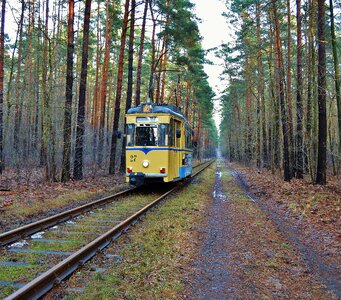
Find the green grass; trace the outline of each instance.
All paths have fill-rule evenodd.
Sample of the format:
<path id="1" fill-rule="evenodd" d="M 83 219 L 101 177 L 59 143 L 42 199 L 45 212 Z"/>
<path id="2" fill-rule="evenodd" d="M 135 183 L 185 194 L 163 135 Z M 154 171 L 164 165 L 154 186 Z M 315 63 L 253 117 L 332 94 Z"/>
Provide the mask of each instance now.
<path id="1" fill-rule="evenodd" d="M 52 209 L 56 209 L 61 208 L 72 203 L 86 202 L 100 195 L 109 195 L 123 189 L 126 185 L 119 185 L 114 188 L 107 191 L 99 190 L 95 192 L 86 190 L 79 190 L 71 192 L 68 191 L 61 195 L 54 198 L 35 201 L 28 204 L 19 200 L 14 202 L 14 204 L 6 208 L 4 212 L 4 216 L 15 219 L 17 221 L 22 221 L 26 218 L 34 215 L 48 211 Z"/>
<path id="2" fill-rule="evenodd" d="M 22 266 L 12 267 L 2 266 L 0 272 L 0 281 L 19 281 L 28 277 L 24 276 L 23 278 L 23 274 L 27 274 L 26 275 L 39 272 L 41 268 L 42 267 L 36 266 L 38 265 L 34 266 L 30 265 L 31 266 Z"/>
<path id="3" fill-rule="evenodd" d="M 211 199 L 214 182 L 214 175 L 215 169 L 212 167 L 201 176 L 198 184 L 193 184 L 186 188 L 176 197 L 168 200 L 161 206 L 146 216 L 141 224 L 132 232 L 121 240 L 123 247 L 118 247 L 114 253 L 124 258 L 121 263 L 112 265 L 105 273 L 94 276 L 92 282 L 86 289 L 84 295 L 78 296 L 69 296 L 68 299 L 169 299 L 177 299 L 184 287 L 181 281 L 181 263 L 190 253 L 188 246 L 193 238 L 191 228 L 205 214 L 205 204 Z"/>
<path id="4" fill-rule="evenodd" d="M 32 246 L 30 246 L 30 249 L 34 250 L 45 251 L 74 251 L 80 248 L 80 246 L 86 243 L 84 239 L 79 239 L 75 240 L 68 240 L 67 242 L 63 242 L 59 243 L 57 241 L 52 243 L 48 243 L 36 241 L 33 242 Z"/>
<path id="5" fill-rule="evenodd" d="M 13 293 L 18 289 L 13 286 L 4 286 L 0 288 L 0 297 L 6 297 Z"/>
<path id="6" fill-rule="evenodd" d="M 120 246 L 115 253 L 123 258 L 123 262 L 117 263 L 112 262 L 112 268 L 108 272 L 94 275 L 92 284 L 87 287 L 85 295 L 86 300 L 95 298 L 104 299 L 110 298 L 133 299 L 176 299 L 179 292 L 183 289 L 183 285 L 179 279 L 179 269 L 180 259 L 186 255 L 186 249 L 182 246 L 189 242 L 192 226 L 196 219 L 204 214 L 204 205 L 211 197 L 214 184 L 214 170 L 212 166 L 202 177 L 199 183 L 186 188 L 183 192 L 173 199 L 168 200 L 161 206 L 145 217 L 142 226 L 135 227 L 132 234 L 122 237 L 125 241 L 124 246 Z M 137 195 L 126 201 L 119 201 L 102 210 L 94 210 L 102 216 L 89 215 L 76 221 L 78 226 L 59 226 L 60 230 L 83 232 L 96 231 L 106 231 L 106 229 L 90 229 L 96 219 L 112 221 L 122 220 L 133 212 L 138 210 L 157 197 L 156 195 Z M 0 259 L 6 261 L 24 261 L 32 265 L 28 267 L 8 267 L 0 269 L 0 281 L 28 281 L 33 279 L 39 272 L 46 271 L 46 264 L 49 260 L 47 256 L 35 253 L 10 253 Z M 92 237 L 76 234 L 66 236 L 71 239 L 65 243 L 45 243 L 37 241 L 33 241 L 29 248 L 34 250 L 51 251 L 72 251 L 77 249 Z M 59 231 L 47 231 L 44 235 L 43 239 L 66 239 Z M 0 292 L 0 298 L 7 296 L 13 291 L 13 287 L 1 287 Z M 78 298 L 80 295 L 69 295 L 68 299 Z M 99 226 L 104 226 L 109 224 L 103 223 L 98 223 Z"/>
<path id="7" fill-rule="evenodd" d="M 16 282 L 25 283 L 29 282 L 30 281 L 35 277 L 39 275 L 43 269 L 43 267 L 36 265 L 28 265 L 30 266 L 10 267 L 2 266 L 0 269 L 0 281 Z M 8 296 L 16 290 L 18 288 L 16 288 L 12 286 L 0 286 L 0 298 L 2 299 Z"/>

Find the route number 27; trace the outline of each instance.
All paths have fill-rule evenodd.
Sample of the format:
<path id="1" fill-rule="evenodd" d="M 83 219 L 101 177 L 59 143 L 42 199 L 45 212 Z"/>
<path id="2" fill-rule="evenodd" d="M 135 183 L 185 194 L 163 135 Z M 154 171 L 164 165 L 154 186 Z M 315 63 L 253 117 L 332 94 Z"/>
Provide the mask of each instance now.
<path id="1" fill-rule="evenodd" d="M 136 162 L 137 156 L 138 155 L 130 155 L 130 162 Z"/>

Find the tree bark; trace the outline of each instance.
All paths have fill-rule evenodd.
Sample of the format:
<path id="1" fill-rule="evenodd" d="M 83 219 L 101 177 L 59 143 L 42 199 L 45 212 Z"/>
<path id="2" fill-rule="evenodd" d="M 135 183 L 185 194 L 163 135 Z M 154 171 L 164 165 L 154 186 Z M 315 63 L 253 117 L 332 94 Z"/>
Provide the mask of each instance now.
<path id="1" fill-rule="evenodd" d="M 5 14 L 6 0 L 2 0 L 1 20 L 0 37 L 0 174 L 4 173 L 3 172 L 4 167 L 3 156 L 3 110 L 4 80 L 4 38 L 5 18 Z"/>
<path id="2" fill-rule="evenodd" d="M 291 177 L 290 171 L 289 156 L 289 143 L 287 133 L 288 128 L 287 125 L 287 116 L 285 104 L 284 91 L 284 75 L 283 60 L 281 44 L 279 29 L 279 25 L 277 13 L 276 0 L 272 0 L 273 8 L 274 15 L 275 29 L 277 53 L 277 60 L 279 72 L 279 99 L 282 116 L 281 117 L 282 122 L 283 142 L 283 161 L 284 181 L 290 181 Z"/>
<path id="3" fill-rule="evenodd" d="M 48 140 L 47 142 L 48 137 L 47 114 L 49 97 L 47 89 L 47 71 L 48 57 L 47 59 L 48 51 L 48 29 L 49 7 L 49 3 L 47 0 L 45 10 L 45 28 L 43 46 L 43 55 L 42 78 L 42 96 L 41 107 L 42 119 L 41 123 L 42 133 L 42 152 L 43 160 L 45 167 L 45 172 L 46 180 L 50 180 L 51 176 L 50 171 L 50 162 L 48 158 Z"/>
<path id="4" fill-rule="evenodd" d="M 318 151 L 317 166 L 315 183 L 322 185 L 326 184 L 326 146 L 327 129 L 326 106 L 326 50 L 325 46 L 326 42 L 325 37 L 325 15 L 324 0 L 318 0 Z"/>
<path id="5" fill-rule="evenodd" d="M 315 32 L 314 34 L 315 22 L 315 0 L 309 0 L 309 21 L 308 44 L 307 67 L 307 97 L 306 120 L 306 133 L 305 144 L 307 156 L 307 165 L 312 182 L 314 182 L 315 170 L 315 164 L 313 159 L 315 151 L 314 146 L 314 138 L 312 132 L 312 105 L 314 98 L 315 93 L 314 92 L 315 70 L 315 55 L 314 40 Z"/>
<path id="6" fill-rule="evenodd" d="M 19 147 L 20 136 L 21 114 L 21 91 L 22 87 L 21 80 L 21 70 L 22 60 L 23 38 L 23 25 L 26 6 L 24 0 L 20 3 L 22 4 L 20 21 L 19 22 L 20 25 L 19 30 L 18 53 L 18 64 L 16 78 L 16 82 L 15 103 L 15 107 L 14 128 L 13 145 L 15 152 L 17 160 L 19 159 L 20 155 L 19 151 L 20 145 Z"/>
<path id="7" fill-rule="evenodd" d="M 130 108 L 132 103 L 133 89 L 133 72 L 134 50 L 134 46 L 135 24 L 135 18 L 136 4 L 136 0 L 132 0 L 131 3 L 130 24 L 129 46 L 128 59 L 128 69 L 127 88 L 126 109 L 126 113 L 129 108 Z"/>
<path id="8" fill-rule="evenodd" d="M 287 29 L 287 77 L 286 75 L 287 83 L 286 81 L 287 86 L 287 105 L 288 109 L 287 120 L 289 140 L 289 158 L 290 174 L 291 178 L 295 172 L 294 167 L 295 158 L 294 137 L 293 128 L 294 124 L 293 124 L 292 101 L 292 88 L 291 61 L 291 11 L 290 0 L 287 0 L 287 20 L 288 24 Z"/>
<path id="9" fill-rule="evenodd" d="M 120 106 L 122 94 L 123 76 L 124 62 L 124 58 L 126 38 L 128 21 L 129 9 L 129 0 L 125 0 L 125 7 L 123 23 L 122 29 L 121 40 L 119 59 L 118 68 L 117 85 L 115 101 L 115 109 L 113 126 L 111 146 L 109 170 L 110 175 L 115 173 L 116 152 L 117 146 L 118 129 L 119 127 L 120 110 Z"/>
<path id="10" fill-rule="evenodd" d="M 339 150 L 338 154 L 339 158 L 339 162 L 338 166 L 340 169 L 341 165 L 341 84 L 339 67 L 339 63 L 337 47 L 335 30 L 334 13 L 333 4 L 333 0 L 330 0 L 330 21 L 332 45 L 334 62 L 334 74 L 335 78 L 334 80 L 335 84 L 335 88 L 337 107 L 338 128 L 339 130 Z"/>
<path id="11" fill-rule="evenodd" d="M 129 45 L 128 60 L 128 67 L 127 90 L 127 95 L 125 109 L 126 114 L 128 110 L 130 108 L 131 108 L 132 101 L 133 87 L 133 70 L 134 48 L 134 41 L 135 21 L 136 1 L 134 0 L 131 1 L 130 25 Z M 122 151 L 120 167 L 120 171 L 123 172 L 125 171 L 125 163 L 126 159 L 125 152 L 126 144 L 126 140 L 124 137 L 122 145 Z"/>
<path id="12" fill-rule="evenodd" d="M 103 158 L 104 138 L 105 119 L 106 111 L 106 103 L 108 82 L 110 59 L 110 49 L 112 41 L 112 30 L 114 15 L 114 6 L 109 4 L 109 0 L 107 0 L 107 11 L 106 26 L 106 30 L 105 37 L 106 35 L 105 48 L 104 59 L 102 67 L 101 79 L 100 86 L 100 102 L 99 100 L 100 106 L 99 143 L 98 144 L 98 165 L 101 166 Z"/>
<path id="13" fill-rule="evenodd" d="M 163 57 L 162 61 L 160 65 L 160 69 L 162 70 L 161 91 L 161 98 L 160 102 L 164 104 L 165 96 L 166 77 L 167 67 L 167 62 L 168 42 L 168 34 L 166 33 L 163 40 L 163 50 L 161 54 L 161 57 Z M 167 29 L 170 23 L 170 18 L 169 13 L 167 13 L 166 22 L 166 29 Z M 166 3 L 166 4 L 169 9 L 170 4 L 170 0 L 167 0 Z M 163 66 L 163 71 L 162 69 Z M 160 75 L 161 77 L 161 72 Z"/>
<path id="14" fill-rule="evenodd" d="M 261 50 L 262 46 L 260 28 L 260 1 L 257 1 L 256 6 L 257 39 L 258 44 L 257 57 L 257 69 L 258 73 L 257 84 L 257 163 L 257 168 L 260 168 L 262 164 L 261 153 L 261 104 L 263 101 L 263 95 L 264 91 L 262 88 L 263 83 L 262 60 L 262 55 Z"/>
<path id="15" fill-rule="evenodd" d="M 92 114 L 93 136 L 93 161 L 96 162 L 97 152 L 98 154 L 97 147 L 98 126 L 99 104 L 99 84 L 100 62 L 101 58 L 100 51 L 100 0 L 98 0 L 97 11 L 97 36 L 96 57 L 96 69 L 95 82 L 93 99 Z"/>
<path id="16" fill-rule="evenodd" d="M 79 92 L 79 97 L 78 110 L 77 121 L 76 144 L 75 152 L 74 169 L 74 180 L 81 180 L 83 177 L 83 144 L 85 121 L 85 112 L 86 92 L 87 74 L 88 54 L 89 34 L 89 30 L 91 7 L 91 0 L 86 0 L 85 6 L 85 10 L 83 32 L 82 58 L 81 74 Z"/>
<path id="17" fill-rule="evenodd" d="M 251 118 L 251 105 L 250 84 L 249 82 L 250 78 L 250 70 L 249 72 L 250 67 L 248 52 L 247 47 L 248 49 L 246 38 L 244 38 L 245 48 L 245 57 L 246 55 L 245 62 L 245 80 L 246 84 L 245 99 L 245 104 L 246 122 L 245 127 L 246 125 L 245 140 L 245 158 L 246 164 L 250 164 L 250 163 L 252 159 L 252 139 Z"/>
<path id="18" fill-rule="evenodd" d="M 145 5 L 144 9 L 142 27 L 141 31 L 140 44 L 139 55 L 137 69 L 136 81 L 136 85 L 135 104 L 136 106 L 140 104 L 141 83 L 142 67 L 142 62 L 144 46 L 145 34 L 146 21 L 148 8 L 148 0 L 145 0 Z"/>
<path id="19" fill-rule="evenodd" d="M 302 24 L 301 11 L 301 0 L 296 0 L 297 22 L 297 85 L 296 102 L 297 110 L 296 147 L 297 151 L 296 158 L 296 178 L 303 179 L 303 134 L 302 130 L 303 118 L 303 111 L 302 98 L 303 86 L 302 63 L 302 32 L 301 28 Z"/>
<path id="20" fill-rule="evenodd" d="M 152 46 L 151 52 L 152 50 L 151 57 L 151 65 L 149 82 L 148 93 L 149 99 L 151 99 L 151 102 L 154 102 L 154 76 L 156 69 L 157 65 L 155 60 L 156 54 L 155 38 L 156 32 L 156 22 L 152 6 L 152 2 L 151 1 L 149 2 L 150 6 L 151 18 L 152 18 L 153 26 L 151 42 L 151 48 Z"/>
<path id="21" fill-rule="evenodd" d="M 64 118 L 64 136 L 63 155 L 62 170 L 61 181 L 65 182 L 70 180 L 70 165 L 71 143 L 71 130 L 72 108 L 73 79 L 73 65 L 74 43 L 74 0 L 69 0 L 68 30 L 68 38 L 67 61 L 66 88 L 66 92 Z"/>

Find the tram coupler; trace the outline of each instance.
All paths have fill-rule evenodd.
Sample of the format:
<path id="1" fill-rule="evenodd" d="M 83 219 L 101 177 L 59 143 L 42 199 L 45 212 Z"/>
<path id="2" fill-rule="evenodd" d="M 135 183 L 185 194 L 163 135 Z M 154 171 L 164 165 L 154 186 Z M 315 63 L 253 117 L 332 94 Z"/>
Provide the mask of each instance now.
<path id="1" fill-rule="evenodd" d="M 141 172 L 136 172 L 138 173 L 133 173 L 129 174 L 129 183 L 136 186 L 142 186 L 145 182 L 145 174 Z"/>

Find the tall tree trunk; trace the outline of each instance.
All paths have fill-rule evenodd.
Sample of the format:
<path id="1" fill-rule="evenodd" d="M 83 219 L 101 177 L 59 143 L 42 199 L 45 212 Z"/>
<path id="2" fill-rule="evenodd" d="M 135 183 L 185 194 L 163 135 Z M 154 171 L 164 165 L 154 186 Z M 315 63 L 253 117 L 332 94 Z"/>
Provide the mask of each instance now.
<path id="1" fill-rule="evenodd" d="M 264 115 L 261 111 L 261 104 L 264 100 L 263 97 L 264 93 L 263 84 L 263 77 L 262 54 L 262 45 L 260 29 L 260 1 L 257 1 L 256 8 L 257 35 L 258 48 L 257 55 L 257 67 L 258 71 L 257 86 L 257 167 L 260 168 L 262 164 L 261 153 L 261 128 L 262 124 L 261 119 L 261 114 Z M 264 146 L 263 148 L 263 154 L 264 152 Z M 265 138 L 263 135 L 263 139 Z"/>
<path id="2" fill-rule="evenodd" d="M 303 118 L 303 113 L 302 96 L 303 86 L 302 63 L 302 32 L 301 28 L 302 24 L 301 11 L 301 0 L 296 0 L 297 22 L 297 92 L 296 96 L 297 114 L 297 122 L 296 143 L 296 147 L 297 151 L 296 158 L 296 178 L 303 178 L 303 134 L 302 130 Z"/>
<path id="3" fill-rule="evenodd" d="M 73 82 L 73 65 L 74 43 L 74 0 L 69 0 L 68 30 L 68 37 L 67 60 L 66 85 L 66 92 L 64 118 L 64 138 L 63 153 L 62 170 L 61 181 L 65 182 L 70 180 L 70 165 L 71 143 L 71 131 L 72 109 L 72 104 Z"/>
<path id="4" fill-rule="evenodd" d="M 181 77 L 179 73 L 178 78 L 177 85 L 175 91 L 175 95 L 176 101 L 175 103 L 177 107 L 181 108 L 181 97 L 182 99 L 181 92 L 182 88 L 181 81 Z"/>
<path id="5" fill-rule="evenodd" d="M 260 99 L 261 122 L 262 138 L 262 151 L 263 167 L 268 168 L 269 164 L 268 153 L 267 133 L 266 126 L 266 108 L 265 104 L 264 81 L 264 71 L 262 57 L 262 49 L 261 45 L 262 45 L 261 33 L 260 26 L 261 28 L 260 19 L 261 10 L 260 5 L 260 1 L 258 1 L 258 7 L 257 30 L 257 37 L 259 45 L 258 54 L 258 71 L 259 73 L 258 92 Z"/>
<path id="6" fill-rule="evenodd" d="M 312 132 L 312 105 L 314 98 L 315 93 L 314 92 L 315 70 L 315 54 L 314 43 L 315 15 L 315 0 L 309 0 L 309 24 L 308 41 L 308 45 L 307 66 L 308 64 L 307 73 L 307 97 L 306 120 L 306 127 L 305 144 L 307 156 L 307 165 L 312 183 L 315 179 L 315 167 L 314 142 L 314 138 Z"/>
<path id="7" fill-rule="evenodd" d="M 6 0 L 2 0 L 1 20 L 0 37 L 0 174 L 4 173 L 3 172 L 4 167 L 3 156 L 3 98 L 4 92 L 3 94 L 4 80 L 4 39 L 5 17 L 5 12 Z"/>
<path id="8" fill-rule="evenodd" d="M 11 98 L 12 85 L 14 76 L 15 60 L 15 56 L 17 52 L 21 22 L 19 22 L 18 25 L 16 32 L 16 37 L 12 52 L 11 59 L 10 73 L 7 85 L 6 97 L 5 98 L 5 103 L 7 107 L 7 112 L 5 116 L 5 123 L 4 121 L 5 126 L 3 131 L 4 137 L 4 145 L 5 143 L 7 138 L 10 134 L 9 133 L 9 125 L 12 105 L 10 97 Z M 5 161 L 6 159 L 4 153 L 3 154 L 3 160 Z M 22 19 L 23 17 L 23 11 L 22 13 Z"/>
<path id="9" fill-rule="evenodd" d="M 151 65 L 150 74 L 148 92 L 148 96 L 150 100 L 151 98 L 151 102 L 154 102 L 154 76 L 156 69 L 157 65 L 155 60 L 156 54 L 155 38 L 156 32 L 156 22 L 152 6 L 152 1 L 149 1 L 150 7 L 151 16 L 153 24 L 152 36 L 151 41 L 151 48 L 152 46 L 151 52 L 152 50 L 151 57 Z"/>
<path id="10" fill-rule="evenodd" d="M 50 180 L 51 176 L 50 172 L 50 168 L 48 156 L 48 129 L 47 122 L 48 122 L 47 118 L 48 104 L 49 98 L 47 86 L 48 60 L 47 56 L 48 54 L 48 29 L 49 7 L 49 3 L 48 1 L 44 4 L 46 5 L 45 10 L 45 22 L 43 48 L 43 55 L 42 78 L 42 97 L 41 106 L 42 120 L 41 124 L 42 130 L 42 148 L 43 160 L 45 167 L 45 172 L 46 180 Z"/>
<path id="11" fill-rule="evenodd" d="M 245 79 L 246 83 L 245 100 L 245 108 L 246 120 L 245 127 L 246 125 L 245 138 L 245 156 L 246 164 L 250 164 L 250 163 L 252 159 L 252 140 L 251 119 L 251 101 L 250 84 L 249 79 L 250 81 L 250 73 L 249 68 L 250 70 L 250 65 L 247 46 L 246 38 L 244 38 L 245 42 L 244 41 L 246 47 L 245 52 L 246 57 L 245 60 Z"/>
<path id="12" fill-rule="evenodd" d="M 271 170 L 274 174 L 275 169 L 278 165 L 278 145 L 279 123 L 279 114 L 277 97 L 275 95 L 275 88 L 273 67 L 272 62 L 273 64 L 273 52 L 274 40 L 272 22 L 273 22 L 271 14 L 271 10 L 269 10 L 269 14 L 268 18 L 269 22 L 270 47 L 268 57 L 268 65 L 270 82 L 269 93 L 269 97 L 271 100 L 271 106 L 272 114 L 271 123 L 269 127 L 269 149 L 271 165 Z"/>
<path id="13" fill-rule="evenodd" d="M 131 1 L 130 25 L 129 45 L 128 60 L 128 66 L 127 95 L 126 99 L 125 112 L 127 113 L 128 109 L 132 108 L 131 107 L 132 102 L 133 86 L 133 70 L 134 48 L 134 41 L 135 21 L 136 1 L 134 0 Z M 126 144 L 126 140 L 124 137 L 122 145 L 122 151 L 120 167 L 120 172 L 124 172 L 125 170 L 125 163 L 126 159 L 125 152 Z"/>
<path id="14" fill-rule="evenodd" d="M 160 65 L 160 70 L 162 70 L 161 90 L 161 98 L 160 102 L 164 104 L 165 96 L 166 76 L 167 69 L 168 43 L 168 34 L 165 34 L 163 41 L 163 50 L 161 54 L 162 58 L 163 57 L 162 61 Z M 166 22 L 166 28 L 169 27 L 170 23 L 170 18 L 169 13 L 167 13 Z M 166 3 L 166 4 L 169 9 L 170 5 L 170 0 L 167 0 Z M 161 72 L 160 75 L 161 77 Z"/>
<path id="15" fill-rule="evenodd" d="M 115 172 L 116 153 L 117 147 L 117 141 L 119 125 L 120 113 L 120 108 L 122 93 L 123 77 L 124 63 L 124 59 L 126 39 L 128 23 L 129 8 L 129 4 L 130 0 L 125 0 L 125 7 L 121 39 L 120 51 L 119 58 L 118 68 L 117 85 L 115 101 L 115 109 L 113 127 L 110 158 L 109 171 L 110 174 L 114 174 Z"/>
<path id="16" fill-rule="evenodd" d="M 23 133 L 23 161 L 30 161 L 31 157 L 31 150 L 33 147 L 33 138 L 32 133 L 34 130 L 34 114 L 33 114 L 35 102 L 34 99 L 35 93 L 34 70 L 33 57 L 34 49 L 33 40 L 35 21 L 35 6 L 34 0 L 29 0 L 28 4 L 29 6 L 28 28 L 27 31 L 27 46 L 25 64 L 25 71 L 24 75 L 25 81 L 26 91 L 24 95 L 24 102 L 23 104 L 26 109 L 26 113 L 24 114 L 24 118 L 23 123 L 25 130 Z"/>
<path id="17" fill-rule="evenodd" d="M 136 106 L 140 104 L 141 83 L 142 67 L 142 62 L 144 46 L 145 32 L 146 22 L 148 7 L 148 0 L 145 0 L 145 6 L 143 15 L 143 19 L 141 32 L 140 41 L 140 45 L 138 61 L 137 70 L 136 81 L 136 85 L 135 104 Z"/>
<path id="18" fill-rule="evenodd" d="M 286 74 L 287 82 L 287 105 L 288 109 L 287 120 L 289 140 L 289 145 L 290 153 L 289 158 L 290 174 L 291 178 L 295 172 L 294 167 L 295 158 L 294 138 L 293 129 L 294 123 L 293 125 L 292 100 L 292 89 L 291 84 L 292 86 L 291 63 L 291 11 L 290 0 L 287 0 L 287 20 L 288 24 L 287 31 L 287 70 Z"/>
<path id="19" fill-rule="evenodd" d="M 106 109 L 106 103 L 109 71 L 110 59 L 110 49 L 112 41 L 112 31 L 114 15 L 114 5 L 110 5 L 108 0 L 107 1 L 107 16 L 106 20 L 105 47 L 104 59 L 102 67 L 101 79 L 100 86 L 100 102 L 99 100 L 100 106 L 100 118 L 98 152 L 98 165 L 101 166 L 103 158 L 104 136 L 105 121 Z"/>
<path id="20" fill-rule="evenodd" d="M 330 0 L 330 16 L 332 45 L 334 62 L 334 72 L 335 80 L 334 78 L 335 85 L 335 89 L 337 104 L 337 111 L 339 135 L 339 149 L 338 153 L 339 161 L 338 166 L 340 169 L 341 165 L 341 84 L 339 66 L 338 52 L 337 50 L 336 37 L 335 30 L 334 17 L 333 0 Z"/>
<path id="21" fill-rule="evenodd" d="M 136 0 L 132 0 L 131 3 L 130 24 L 129 46 L 128 59 L 128 74 L 127 88 L 126 109 L 126 113 L 129 108 L 130 108 L 132 103 L 133 89 L 133 72 L 134 50 L 134 45 L 135 23 L 135 18 L 136 4 Z"/>
<path id="22" fill-rule="evenodd" d="M 24 0 L 20 3 L 22 4 L 20 22 L 19 32 L 18 53 L 18 64 L 16 78 L 16 85 L 15 102 L 15 106 L 14 129 L 14 135 L 13 146 L 15 151 L 16 157 L 16 163 L 19 163 L 20 152 L 19 140 L 20 142 L 20 136 L 21 114 L 21 106 L 22 108 L 21 101 L 22 90 L 21 77 L 22 56 L 23 42 L 23 25 L 26 6 Z"/>
<path id="23" fill-rule="evenodd" d="M 187 85 L 187 94 L 185 104 L 185 116 L 187 120 L 189 117 L 189 108 L 190 100 L 192 96 L 192 81 L 190 80 L 188 80 Z"/>
<path id="24" fill-rule="evenodd" d="M 161 53 L 162 59 L 160 63 L 160 70 L 161 84 L 161 88 L 160 86 L 161 91 L 160 102 L 163 103 L 165 102 L 165 93 L 166 81 L 167 63 L 167 58 L 168 47 L 167 36 L 165 36 L 164 39 L 164 45 L 163 49 L 165 50 Z"/>
<path id="25" fill-rule="evenodd" d="M 284 75 L 283 60 L 281 44 L 279 29 L 279 25 L 277 13 L 276 0 L 272 0 L 273 8 L 274 15 L 275 29 L 277 53 L 277 61 L 279 72 L 279 98 L 282 118 L 283 146 L 283 161 L 284 181 L 290 181 L 291 177 L 290 171 L 289 156 L 289 143 L 287 133 L 287 116 L 285 104 L 284 91 Z"/>
<path id="26" fill-rule="evenodd" d="M 45 104 L 46 110 L 46 123 L 49 140 L 48 142 L 49 146 L 49 154 L 50 174 L 49 176 L 52 181 L 56 182 L 56 159 L 55 161 L 56 153 L 56 136 L 54 128 L 53 115 L 54 117 L 51 96 L 51 91 L 53 80 L 53 61 L 52 44 L 49 39 L 48 44 L 48 50 L 49 58 L 48 56 L 49 66 L 49 70 L 47 79 L 48 87 L 45 100 L 46 100 Z M 53 35 L 51 41 L 55 39 Z"/>
<path id="27" fill-rule="evenodd" d="M 93 135 L 93 161 L 96 162 L 96 157 L 98 152 L 97 149 L 98 124 L 99 107 L 99 88 L 100 54 L 100 3 L 101 5 L 100 0 L 96 0 L 98 1 L 97 10 L 97 36 L 96 57 L 96 68 L 95 83 L 93 99 L 92 115 Z"/>
<path id="28" fill-rule="evenodd" d="M 36 110 L 35 115 L 36 113 L 35 120 L 36 118 L 35 127 L 35 141 L 37 146 L 36 149 L 36 156 L 39 161 L 39 166 L 41 167 L 44 165 L 43 146 L 41 142 L 39 143 L 42 139 L 41 140 L 42 133 L 41 128 L 42 130 L 42 114 L 41 93 L 42 89 L 41 86 L 42 84 L 39 79 L 40 77 L 41 64 L 38 63 L 41 58 L 39 51 L 36 51 L 36 72 L 35 76 L 37 84 L 36 87 Z M 38 13 L 38 24 L 37 28 L 38 30 L 36 42 L 37 46 L 37 49 L 41 49 L 42 41 L 42 28 L 41 15 L 42 14 Z M 40 12 L 41 4 L 40 0 L 38 0 L 37 8 Z"/>
<path id="29" fill-rule="evenodd" d="M 315 183 L 323 185 L 326 184 L 326 166 L 327 128 L 326 105 L 326 54 L 325 43 L 326 45 L 325 36 L 325 15 L 324 0 L 318 0 L 318 123 L 318 156 L 317 163 L 316 178 Z"/>
<path id="30" fill-rule="evenodd" d="M 83 144 L 85 121 L 85 110 L 86 94 L 87 74 L 88 54 L 89 34 L 89 30 L 91 7 L 91 0 L 86 0 L 85 6 L 85 10 L 83 32 L 82 58 L 81 76 L 80 80 L 79 95 L 78 111 L 77 120 L 76 145 L 75 151 L 74 170 L 74 179 L 79 180 L 83 179 Z"/>
<path id="31" fill-rule="evenodd" d="M 200 106 L 197 115 L 197 120 L 196 135 L 196 139 L 197 145 L 196 149 L 197 151 L 196 155 L 197 159 L 201 160 L 201 138 L 200 140 L 201 134 L 201 109 Z"/>

